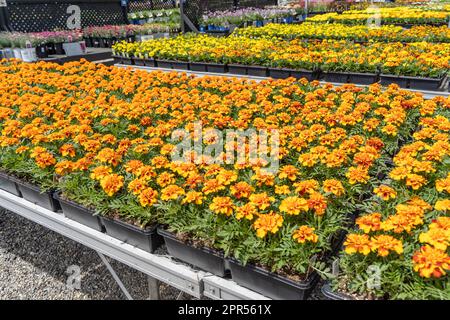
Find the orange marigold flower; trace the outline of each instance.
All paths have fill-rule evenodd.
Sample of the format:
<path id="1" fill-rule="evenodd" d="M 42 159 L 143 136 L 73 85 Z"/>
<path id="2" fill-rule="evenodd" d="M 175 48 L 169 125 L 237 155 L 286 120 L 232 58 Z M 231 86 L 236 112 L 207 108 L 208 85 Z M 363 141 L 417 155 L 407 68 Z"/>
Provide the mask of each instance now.
<path id="1" fill-rule="evenodd" d="M 439 278 L 445 275 L 447 271 L 450 271 L 450 257 L 444 251 L 434 248 L 430 246 L 426 245 L 421 247 L 419 251 L 416 251 L 412 258 L 414 270 L 419 273 L 421 277 L 430 278 L 430 277 Z"/>
<path id="2" fill-rule="evenodd" d="M 110 174 L 105 176 L 100 180 L 100 184 L 103 189 L 108 196 L 112 196 L 116 193 L 121 189 L 123 185 L 124 177 L 116 174 Z"/>
<path id="3" fill-rule="evenodd" d="M 371 251 L 369 236 L 365 234 L 361 235 L 357 234 L 349 234 L 346 239 L 344 243 L 345 248 L 345 252 L 348 254 L 360 253 L 364 255 L 368 255 Z"/>
<path id="4" fill-rule="evenodd" d="M 315 193 L 310 194 L 309 198 L 307 199 L 308 207 L 315 210 L 315 214 L 320 216 L 324 214 L 327 207 L 327 198 L 318 192 L 313 192 Z"/>
<path id="5" fill-rule="evenodd" d="M 311 179 L 309 180 L 305 180 L 294 183 L 295 191 L 297 193 L 300 195 L 308 194 L 316 192 L 319 188 L 319 184 L 318 181 Z"/>
<path id="6" fill-rule="evenodd" d="M 274 197 L 270 197 L 266 194 L 268 193 L 263 192 L 263 193 L 254 194 L 250 195 L 249 199 L 252 204 L 256 207 L 261 210 L 264 210 L 268 208 L 275 199 Z"/>
<path id="7" fill-rule="evenodd" d="M 450 211 L 450 199 L 446 199 L 444 200 L 440 200 L 436 202 L 434 208 L 439 211 Z"/>
<path id="8" fill-rule="evenodd" d="M 64 144 L 59 150 L 62 156 L 64 157 L 68 156 L 70 157 L 74 157 L 76 153 L 74 146 L 70 144 Z"/>
<path id="9" fill-rule="evenodd" d="M 279 179 L 286 179 L 286 178 L 292 181 L 295 181 L 297 177 L 298 171 L 298 170 L 295 166 L 291 165 L 285 165 L 287 166 L 283 166 L 280 170 L 280 172 L 278 175 Z"/>
<path id="10" fill-rule="evenodd" d="M 25 146 L 21 146 L 17 148 L 15 152 L 17 153 L 15 154 L 21 154 L 27 151 L 28 149 L 29 151 L 29 147 Z"/>
<path id="11" fill-rule="evenodd" d="M 95 168 L 91 171 L 90 178 L 94 180 L 100 180 L 111 173 L 112 171 L 112 169 L 110 167 L 106 166 L 100 166 Z"/>
<path id="12" fill-rule="evenodd" d="M 356 167 L 351 167 L 349 168 L 347 174 L 346 172 L 346 176 L 349 180 L 350 185 L 351 184 L 360 183 L 365 183 L 369 180 L 368 169 L 360 166 Z"/>
<path id="13" fill-rule="evenodd" d="M 323 190 L 328 193 L 332 193 L 337 196 L 341 196 L 341 195 L 345 194 L 345 190 L 342 184 L 339 180 L 332 179 L 328 179 L 323 182 Z"/>
<path id="14" fill-rule="evenodd" d="M 438 217 L 437 219 L 433 220 L 429 227 L 431 229 L 429 230 L 436 229 L 450 230 L 450 217 Z"/>
<path id="15" fill-rule="evenodd" d="M 225 187 L 216 179 L 211 179 L 206 181 L 205 181 L 204 185 L 202 189 L 202 192 L 206 195 L 218 192 L 219 191 L 225 189 Z"/>
<path id="16" fill-rule="evenodd" d="M 415 174 L 408 174 L 406 178 L 406 185 L 410 187 L 414 190 L 417 190 L 423 186 L 427 181 L 423 176 Z"/>
<path id="17" fill-rule="evenodd" d="M 143 207 L 151 206 L 157 202 L 157 200 L 158 192 L 155 190 L 149 187 L 147 188 L 146 188 L 140 193 L 138 198 L 141 205 Z"/>
<path id="18" fill-rule="evenodd" d="M 142 179 L 138 178 L 133 180 L 128 184 L 128 190 L 132 192 L 134 195 L 138 195 L 144 190 L 148 187 L 147 182 L 145 179 Z"/>
<path id="19" fill-rule="evenodd" d="M 415 196 L 406 202 L 410 205 L 413 206 L 418 207 L 424 212 L 432 209 L 432 206 L 418 196 Z"/>
<path id="20" fill-rule="evenodd" d="M 406 178 L 409 173 L 409 170 L 405 167 L 395 167 L 389 174 L 389 176 L 394 180 L 398 181 L 403 179 Z"/>
<path id="21" fill-rule="evenodd" d="M 176 185 L 170 185 L 161 190 L 161 200 L 166 201 L 179 199 L 177 198 L 185 194 L 185 190 L 180 187 Z"/>
<path id="22" fill-rule="evenodd" d="M 291 193 L 290 189 L 288 185 L 282 185 L 280 186 L 276 185 L 275 188 L 275 193 L 279 195 L 286 195 Z"/>
<path id="23" fill-rule="evenodd" d="M 248 203 L 244 205 L 239 207 L 236 207 L 236 219 L 239 220 L 243 218 L 247 219 L 248 220 L 252 220 L 255 215 L 257 215 L 257 210 L 252 204 Z"/>
<path id="24" fill-rule="evenodd" d="M 215 213 L 219 214 L 223 214 L 227 216 L 229 216 L 233 214 L 233 208 L 234 206 L 232 201 L 230 197 L 214 197 L 211 204 L 209 205 L 209 209 Z"/>
<path id="25" fill-rule="evenodd" d="M 253 226 L 256 230 L 258 238 L 264 238 L 267 234 L 269 232 L 273 234 L 275 234 L 283 224 L 283 217 L 280 215 L 276 213 L 271 212 L 268 214 L 260 214 L 253 224 Z"/>
<path id="26" fill-rule="evenodd" d="M 108 163 L 114 166 L 117 166 L 119 163 L 121 159 L 121 156 L 118 154 L 112 149 L 108 148 L 101 149 L 97 156 L 96 159 L 102 162 Z"/>
<path id="27" fill-rule="evenodd" d="M 182 204 L 190 203 L 194 203 L 198 205 L 202 204 L 203 202 L 203 196 L 201 192 L 191 191 L 190 191 L 186 193 L 185 197 L 182 201 Z"/>
<path id="28" fill-rule="evenodd" d="M 36 164 L 41 168 L 45 168 L 54 165 L 56 162 L 56 160 L 53 155 L 48 152 L 43 152 L 37 155 L 36 154 L 35 160 Z"/>
<path id="29" fill-rule="evenodd" d="M 315 228 L 310 227 L 308 226 L 304 225 L 299 227 L 295 232 L 294 230 L 293 238 L 295 241 L 296 239 L 298 243 L 304 243 L 307 241 L 314 242 L 312 243 L 317 243 L 318 241 L 318 235 L 314 234 Z"/>
<path id="30" fill-rule="evenodd" d="M 248 198 L 250 195 L 254 190 L 254 188 L 246 182 L 239 182 L 234 185 L 230 187 L 230 191 L 233 196 L 238 199 L 244 198 Z"/>
<path id="31" fill-rule="evenodd" d="M 450 193 L 450 174 L 448 174 L 448 176 L 444 179 L 440 179 L 436 181 L 436 189 L 438 192 L 442 192 L 445 191 L 448 193 Z"/>
<path id="32" fill-rule="evenodd" d="M 379 236 L 372 237 L 370 241 L 370 244 L 372 251 L 377 251 L 378 256 L 385 257 L 389 255 L 390 251 L 394 251 L 398 254 L 404 253 L 403 252 L 403 246 L 401 241 L 389 235 L 377 235 Z"/>
<path id="33" fill-rule="evenodd" d="M 387 201 L 392 198 L 393 199 L 396 197 L 397 193 L 394 189 L 390 187 L 385 185 L 381 185 L 381 186 L 374 188 L 374 190 L 373 190 L 376 195 L 381 198 L 385 201 Z"/>
<path id="34" fill-rule="evenodd" d="M 129 160 L 124 166 L 125 170 L 127 173 L 136 174 L 139 169 L 143 166 L 143 162 L 139 160 Z"/>
<path id="35" fill-rule="evenodd" d="M 437 249 L 444 251 L 446 251 L 448 246 L 450 246 L 450 230 L 447 230 L 439 228 L 435 228 L 431 229 L 430 227 L 430 230 L 419 235 L 419 241 L 422 243 L 427 243 L 431 245 Z"/>
<path id="36" fill-rule="evenodd" d="M 175 183 L 175 181 L 174 174 L 167 172 L 163 172 L 159 174 L 156 180 L 157 184 L 162 187 L 164 187 Z"/>
<path id="37" fill-rule="evenodd" d="M 373 231 L 379 231 L 381 228 L 381 214 L 377 212 L 374 213 L 366 215 L 364 215 L 356 219 L 356 223 L 360 229 L 364 231 L 365 233 L 369 233 Z"/>
<path id="38" fill-rule="evenodd" d="M 296 215 L 300 214 L 301 211 L 305 211 L 305 212 L 309 210 L 308 202 L 305 199 L 293 196 L 292 197 L 288 197 L 282 200 L 280 205 L 279 208 L 280 211 L 290 215 Z"/>

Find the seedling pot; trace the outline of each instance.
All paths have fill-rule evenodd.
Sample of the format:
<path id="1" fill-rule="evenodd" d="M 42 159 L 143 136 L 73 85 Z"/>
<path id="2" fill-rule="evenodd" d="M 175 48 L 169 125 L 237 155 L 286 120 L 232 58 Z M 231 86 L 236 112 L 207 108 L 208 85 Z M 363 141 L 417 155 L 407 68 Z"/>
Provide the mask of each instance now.
<path id="1" fill-rule="evenodd" d="M 61 209 L 59 202 L 53 198 L 53 192 L 51 191 L 44 192 L 37 186 L 20 180 L 16 180 L 18 188 L 24 199 L 39 206 L 51 211 L 56 212 Z"/>
<path id="2" fill-rule="evenodd" d="M 155 67 L 155 59 L 151 58 L 144 58 L 145 67 L 146 66 L 151 67 Z"/>
<path id="3" fill-rule="evenodd" d="M 188 62 L 180 61 L 173 61 L 172 64 L 173 69 L 184 70 L 189 70 L 189 64 Z"/>
<path id="4" fill-rule="evenodd" d="M 158 59 L 157 61 L 156 59 L 156 63 L 157 67 L 162 68 L 168 69 L 172 69 L 173 68 L 172 61 L 168 60 L 162 60 Z"/>
<path id="5" fill-rule="evenodd" d="M 318 77 L 318 73 L 315 71 L 308 70 L 304 69 L 300 69 L 298 70 L 293 70 L 290 72 L 291 76 L 297 79 L 305 78 L 309 81 L 316 80 Z"/>
<path id="6" fill-rule="evenodd" d="M 64 216 L 79 223 L 101 232 L 102 228 L 101 223 L 98 216 L 94 216 L 92 212 L 88 209 L 72 201 L 62 198 L 60 193 L 55 193 L 54 198 L 60 202 Z"/>
<path id="7" fill-rule="evenodd" d="M 214 63 L 205 63 L 207 70 L 207 72 L 216 73 L 226 73 L 227 69 L 226 65 L 222 64 Z"/>
<path id="8" fill-rule="evenodd" d="M 189 62 L 190 70 L 200 72 L 205 72 L 207 71 L 207 67 L 205 63 L 197 62 Z"/>
<path id="9" fill-rule="evenodd" d="M 55 43 L 54 46 L 55 50 L 55 54 L 58 55 L 64 55 L 65 53 L 63 47 L 63 43 Z"/>
<path id="10" fill-rule="evenodd" d="M 163 239 L 157 232 L 156 225 L 148 229 L 142 229 L 138 227 L 119 220 L 107 218 L 108 217 L 99 217 L 102 223 L 106 230 L 106 233 L 111 236 L 124 242 L 134 246 L 147 252 L 152 253 L 164 243 Z"/>
<path id="11" fill-rule="evenodd" d="M 353 298 L 347 295 L 333 291 L 329 283 L 327 283 L 322 286 L 321 291 L 324 296 L 330 300 L 354 300 Z"/>
<path id="12" fill-rule="evenodd" d="M 316 273 L 312 273 L 306 281 L 298 282 L 283 277 L 259 267 L 251 265 L 243 266 L 241 263 L 234 259 L 228 259 L 229 264 L 233 281 L 241 285 L 257 292 L 267 297 L 277 300 L 305 300 L 313 290 L 319 278 Z"/>
<path id="13" fill-rule="evenodd" d="M 175 235 L 161 228 L 158 228 L 158 234 L 164 237 L 165 244 L 170 255 L 181 260 L 197 267 L 201 269 L 222 277 L 226 275 L 225 264 L 225 260 L 221 254 L 214 250 L 207 248 L 196 248 L 177 239 Z"/>
<path id="14" fill-rule="evenodd" d="M 377 82 L 378 80 L 378 75 L 374 73 L 356 73 L 350 72 L 349 74 L 348 72 L 349 78 L 349 82 L 352 83 L 365 85 L 369 85 Z"/>
<path id="15" fill-rule="evenodd" d="M 268 72 L 268 68 L 267 67 L 257 66 L 247 66 L 247 74 L 251 76 L 266 77 L 267 77 Z"/>
<path id="16" fill-rule="evenodd" d="M 232 74 L 243 75 L 247 75 L 247 66 L 236 64 L 228 64 L 228 72 Z"/>
<path id="17" fill-rule="evenodd" d="M 286 69 L 273 68 L 269 68 L 269 76 L 275 79 L 284 79 L 290 77 L 290 70 Z"/>
<path id="18" fill-rule="evenodd" d="M 22 196 L 20 192 L 16 183 L 16 179 L 2 172 L 0 172 L 0 189 L 19 197 L 23 197 Z"/>
<path id="19" fill-rule="evenodd" d="M 349 75 L 348 73 L 336 72 L 324 72 L 323 75 L 324 75 L 324 79 L 326 82 L 341 83 L 348 83 L 349 81 Z"/>
<path id="20" fill-rule="evenodd" d="M 413 89 L 426 90 L 435 91 L 439 90 L 440 87 L 445 77 L 441 78 L 430 78 L 414 77 L 409 80 L 409 88 Z"/>
<path id="21" fill-rule="evenodd" d="M 391 85 L 389 84 L 395 83 L 399 85 L 400 87 L 404 88 L 408 88 L 408 84 L 409 80 L 407 77 L 403 77 L 394 75 L 381 74 L 380 77 L 380 81 L 381 85 L 386 86 Z"/>
<path id="22" fill-rule="evenodd" d="M 143 58 L 138 58 L 134 57 L 134 61 L 136 66 L 145 66 L 145 62 Z"/>
<path id="23" fill-rule="evenodd" d="M 42 59 L 44 58 L 48 58 L 48 53 L 47 46 L 45 45 L 40 45 L 36 47 L 36 53 L 37 57 Z"/>

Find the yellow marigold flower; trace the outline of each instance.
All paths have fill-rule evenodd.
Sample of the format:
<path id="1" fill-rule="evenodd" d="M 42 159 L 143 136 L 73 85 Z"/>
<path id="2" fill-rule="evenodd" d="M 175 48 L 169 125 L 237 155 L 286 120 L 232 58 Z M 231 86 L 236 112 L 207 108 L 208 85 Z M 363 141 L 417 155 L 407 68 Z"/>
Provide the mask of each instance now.
<path id="1" fill-rule="evenodd" d="M 389 125 L 384 126 L 381 131 L 384 133 L 388 134 L 386 135 L 396 136 L 398 131 L 398 128 L 395 126 L 391 124 L 387 124 Z"/>
<path id="2" fill-rule="evenodd" d="M 414 190 L 417 190 L 427 183 L 427 181 L 423 176 L 415 174 L 408 174 L 406 178 L 406 185 L 410 187 Z"/>
<path id="3" fill-rule="evenodd" d="M 99 166 L 95 168 L 94 168 L 91 173 L 90 176 L 91 179 L 96 180 L 100 180 L 104 178 L 105 176 L 109 175 L 112 171 L 112 169 L 110 167 L 106 166 Z"/>
<path id="4" fill-rule="evenodd" d="M 394 180 L 398 181 L 403 179 L 406 178 L 409 173 L 409 170 L 405 167 L 395 167 L 389 174 L 389 176 Z"/>
<path id="5" fill-rule="evenodd" d="M 232 201 L 231 198 L 227 197 L 214 197 L 211 204 L 209 205 L 209 209 L 215 213 L 219 214 L 223 214 L 227 216 L 229 216 L 233 214 L 233 208 L 234 206 Z"/>
<path id="6" fill-rule="evenodd" d="M 206 195 L 214 193 L 216 193 L 221 190 L 223 190 L 226 188 L 216 179 L 212 179 L 205 181 L 204 185 L 202 189 L 202 192 Z"/>
<path id="7" fill-rule="evenodd" d="M 403 246 L 401 241 L 389 235 L 377 235 L 379 236 L 372 237 L 370 241 L 370 244 L 372 251 L 377 251 L 378 256 L 385 257 L 389 255 L 390 251 L 394 251 L 398 254 L 402 254 L 403 252 Z"/>
<path id="8" fill-rule="evenodd" d="M 415 196 L 406 202 L 410 205 L 413 206 L 418 207 L 424 212 L 432 209 L 432 206 L 419 197 L 417 196 Z"/>
<path id="9" fill-rule="evenodd" d="M 64 157 L 68 156 L 70 157 L 74 157 L 76 152 L 74 146 L 70 144 L 64 144 L 59 150 L 62 156 Z"/>
<path id="10" fill-rule="evenodd" d="M 224 185 L 228 185 L 236 181 L 238 177 L 238 175 L 236 171 L 226 170 L 222 169 L 218 174 L 216 177 L 216 178 L 219 182 L 220 183 Z"/>
<path id="11" fill-rule="evenodd" d="M 381 214 L 377 212 L 371 214 L 360 216 L 360 217 L 356 219 L 356 223 L 360 229 L 364 231 L 364 233 L 369 233 L 373 231 L 379 231 L 381 228 Z"/>
<path id="12" fill-rule="evenodd" d="M 167 172 L 163 172 L 159 174 L 156 180 L 157 184 L 162 187 L 164 187 L 175 183 L 175 181 L 174 174 Z"/>
<path id="13" fill-rule="evenodd" d="M 434 248 L 430 246 L 426 245 L 421 247 L 419 251 L 416 251 L 412 258 L 414 270 L 419 273 L 421 277 L 430 278 L 430 277 L 439 278 L 445 275 L 450 269 L 450 257 L 444 251 Z"/>
<path id="14" fill-rule="evenodd" d="M 436 229 L 440 229 L 448 231 L 450 230 L 450 217 L 438 217 L 437 219 L 433 220 L 429 227 L 431 229 L 429 230 Z"/>
<path id="15" fill-rule="evenodd" d="M 290 215 L 296 215 L 300 214 L 301 211 L 305 211 L 305 212 L 309 210 L 308 202 L 305 199 L 293 196 L 294 197 L 288 197 L 282 200 L 280 205 L 279 208 L 280 211 Z"/>
<path id="16" fill-rule="evenodd" d="M 263 193 L 254 194 L 250 195 L 249 199 L 251 203 L 252 204 L 260 210 L 264 210 L 270 207 L 271 203 L 275 201 L 275 199 L 274 197 L 270 197 L 266 194 L 268 193 L 263 192 Z"/>
<path id="17" fill-rule="evenodd" d="M 410 233 L 412 229 L 419 225 L 423 224 L 423 221 L 421 217 L 417 216 L 403 215 L 396 214 L 388 217 L 381 225 L 381 229 L 385 231 L 392 231 L 395 233 L 401 233 L 405 231 Z"/>
<path id="18" fill-rule="evenodd" d="M 438 192 L 442 192 L 445 191 L 448 193 L 450 193 L 450 174 L 448 174 L 448 176 L 444 179 L 440 179 L 436 181 L 436 189 Z"/>
<path id="19" fill-rule="evenodd" d="M 117 166 L 121 160 L 121 156 L 118 154 L 112 149 L 108 148 L 101 149 L 97 156 L 96 159 L 102 162 L 108 163 L 114 166 Z"/>
<path id="20" fill-rule="evenodd" d="M 252 204 L 248 203 L 244 205 L 239 207 L 236 207 L 236 219 L 239 220 L 243 218 L 247 219 L 248 220 L 252 220 L 255 215 L 257 215 L 257 210 Z"/>
<path id="21" fill-rule="evenodd" d="M 116 193 L 121 189 L 123 185 L 124 177 L 116 174 L 110 174 L 105 176 L 100 180 L 100 184 L 103 189 L 108 196 L 112 196 Z"/>
<path id="22" fill-rule="evenodd" d="M 305 180 L 294 183 L 295 191 L 297 193 L 301 195 L 310 194 L 315 192 L 319 189 L 319 185 L 318 181 L 311 179 L 309 180 Z"/>
<path id="23" fill-rule="evenodd" d="M 430 227 L 430 230 L 426 232 L 419 235 L 419 241 L 422 243 L 427 243 L 431 245 L 437 249 L 444 251 L 446 251 L 448 246 L 450 246 L 450 230 L 446 230 L 438 228 L 435 228 L 431 229 Z"/>
<path id="24" fill-rule="evenodd" d="M 182 201 L 182 204 L 190 203 L 194 203 L 198 205 L 202 204 L 203 202 L 203 196 L 201 192 L 191 191 L 190 191 L 186 193 L 185 197 Z"/>
<path id="25" fill-rule="evenodd" d="M 297 177 L 298 171 L 299 170 L 295 167 L 291 165 L 285 165 L 287 166 L 283 166 L 280 170 L 280 172 L 278 175 L 279 179 L 288 179 L 292 181 L 295 181 Z"/>
<path id="26" fill-rule="evenodd" d="M 349 183 L 352 184 L 361 183 L 365 183 L 369 180 L 368 169 L 360 166 L 356 167 L 351 167 L 349 168 L 347 174 L 346 172 L 346 176 L 349 180 Z"/>
<path id="27" fill-rule="evenodd" d="M 323 190 L 328 193 L 332 193 L 337 196 L 341 196 L 341 195 L 345 194 L 345 190 L 342 184 L 339 180 L 332 179 L 328 179 L 323 182 Z"/>
<path id="28" fill-rule="evenodd" d="M 361 235 L 357 234 L 349 234 L 346 239 L 344 243 L 345 248 L 345 252 L 348 254 L 360 253 L 364 255 L 368 255 L 371 251 L 369 236 L 365 234 Z"/>
<path id="29" fill-rule="evenodd" d="M 138 160 L 129 160 L 124 166 L 125 170 L 127 173 L 136 174 L 140 168 L 144 165 L 142 161 Z"/>
<path id="30" fill-rule="evenodd" d="M 29 151 L 29 147 L 25 146 L 21 146 L 17 148 L 15 152 L 17 153 L 15 154 L 21 154 L 27 151 L 28 149 Z"/>
<path id="31" fill-rule="evenodd" d="M 269 232 L 273 234 L 275 234 L 283 224 L 283 218 L 281 215 L 272 212 L 268 214 L 260 214 L 253 224 L 254 229 L 256 229 L 257 235 L 260 238 L 264 238 L 267 234 Z"/>
<path id="32" fill-rule="evenodd" d="M 373 190 L 376 195 L 381 198 L 385 201 L 387 201 L 392 198 L 393 199 L 396 197 L 397 193 L 394 189 L 388 186 L 382 185 L 380 186 L 373 189 L 375 190 Z"/>
<path id="33" fill-rule="evenodd" d="M 439 211 L 450 211 L 450 199 L 446 199 L 444 200 L 440 200 L 435 203 L 435 207 L 434 208 Z"/>
<path id="34" fill-rule="evenodd" d="M 280 186 L 276 185 L 275 188 L 275 193 L 279 195 L 285 195 L 290 194 L 291 191 L 290 190 L 288 185 L 282 185 Z"/>
<path id="35" fill-rule="evenodd" d="M 179 199 L 177 198 L 185 194 L 185 190 L 180 187 L 176 185 L 170 185 L 161 190 L 161 200 L 166 201 Z"/>
<path id="36" fill-rule="evenodd" d="M 141 205 L 143 207 L 151 206 L 157 202 L 157 200 L 158 192 L 155 190 L 149 187 L 145 189 L 140 193 L 138 198 Z"/>
<path id="37" fill-rule="evenodd" d="M 294 240 L 297 240 L 298 243 L 304 243 L 307 241 L 314 242 L 312 243 L 317 243 L 318 241 L 318 237 L 319 236 L 314 233 L 315 229 L 305 225 L 301 226 L 294 232 L 293 237 Z"/>

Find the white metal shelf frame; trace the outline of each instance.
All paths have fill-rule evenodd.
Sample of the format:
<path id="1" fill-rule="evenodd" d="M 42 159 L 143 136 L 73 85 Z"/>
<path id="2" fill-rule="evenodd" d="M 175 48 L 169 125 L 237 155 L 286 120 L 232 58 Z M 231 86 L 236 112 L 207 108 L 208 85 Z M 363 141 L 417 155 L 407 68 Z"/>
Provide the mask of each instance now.
<path id="1" fill-rule="evenodd" d="M 193 269 L 186 265 L 173 261 L 170 257 L 151 254 L 100 232 L 78 223 L 65 217 L 61 214 L 50 211 L 0 189 L 0 206 L 25 218 L 73 240 L 100 253 L 125 264 L 136 270 L 140 271 L 149 276 L 176 288 L 197 298 L 204 296 L 214 299 L 223 299 L 264 300 L 268 298 L 238 285 L 233 281 L 221 278 L 205 272 Z"/>

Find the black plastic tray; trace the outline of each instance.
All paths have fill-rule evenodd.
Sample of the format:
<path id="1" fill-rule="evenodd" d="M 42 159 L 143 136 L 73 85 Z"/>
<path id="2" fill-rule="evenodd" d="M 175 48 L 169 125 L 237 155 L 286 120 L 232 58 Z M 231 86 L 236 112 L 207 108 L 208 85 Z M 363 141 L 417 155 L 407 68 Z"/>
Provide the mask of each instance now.
<path id="1" fill-rule="evenodd" d="M 170 255 L 181 260 L 197 267 L 201 269 L 222 277 L 226 275 L 225 262 L 223 255 L 213 249 L 207 248 L 195 248 L 177 239 L 175 235 L 159 227 L 157 233 L 164 237 L 165 244 Z"/>
<path id="2" fill-rule="evenodd" d="M 327 298 L 330 300 L 355 300 L 355 299 L 347 295 L 333 291 L 329 283 L 325 283 L 322 287 L 321 290 L 322 294 Z"/>
<path id="3" fill-rule="evenodd" d="M 18 188 L 16 181 L 16 179 L 3 172 L 0 172 L 0 189 L 19 197 L 22 197 L 21 193 Z"/>
<path id="4" fill-rule="evenodd" d="M 101 222 L 105 228 L 107 234 L 126 243 L 127 243 L 145 251 L 152 253 L 164 243 L 163 239 L 157 232 L 157 228 L 158 227 L 154 226 L 148 229 L 142 229 L 138 227 L 119 220 L 107 218 L 108 217 L 100 217 Z"/>
<path id="5" fill-rule="evenodd" d="M 48 191 L 44 192 L 37 186 L 17 179 L 16 182 L 19 190 L 21 194 L 24 199 L 48 210 L 55 212 L 59 211 L 61 208 L 59 201 L 53 197 L 54 191 Z"/>

